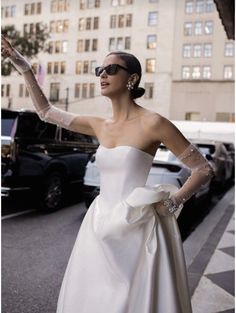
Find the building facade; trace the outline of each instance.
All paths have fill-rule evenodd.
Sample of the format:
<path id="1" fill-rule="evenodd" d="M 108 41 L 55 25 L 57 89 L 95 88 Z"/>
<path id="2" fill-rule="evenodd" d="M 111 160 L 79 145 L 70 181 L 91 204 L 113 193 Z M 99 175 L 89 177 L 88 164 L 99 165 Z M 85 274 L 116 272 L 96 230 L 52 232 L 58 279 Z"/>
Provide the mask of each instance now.
<path id="1" fill-rule="evenodd" d="M 43 89 L 50 101 L 59 107 L 65 108 L 68 101 L 68 110 L 80 114 L 90 114 L 107 117 L 111 115 L 111 108 L 109 100 L 100 95 L 99 78 L 95 77 L 94 72 L 95 67 L 102 64 L 105 56 L 110 52 L 116 50 L 123 50 L 136 55 L 139 59 L 143 69 L 143 74 L 140 86 L 146 89 L 145 95 L 136 101 L 145 107 L 174 120 L 182 120 L 186 119 L 216 121 L 234 121 L 234 42 L 227 39 L 213 0 L 87 0 L 43 0 L 39 1 L 21 0 L 2 0 L 2 27 L 14 24 L 21 33 L 33 35 L 41 24 L 46 24 L 50 34 L 45 47 L 48 52 L 41 52 L 35 59 L 31 60 Z M 9 76 L 2 76 L 2 106 L 16 108 L 32 108 L 32 104 L 24 84 L 23 79 L 16 71 Z"/>

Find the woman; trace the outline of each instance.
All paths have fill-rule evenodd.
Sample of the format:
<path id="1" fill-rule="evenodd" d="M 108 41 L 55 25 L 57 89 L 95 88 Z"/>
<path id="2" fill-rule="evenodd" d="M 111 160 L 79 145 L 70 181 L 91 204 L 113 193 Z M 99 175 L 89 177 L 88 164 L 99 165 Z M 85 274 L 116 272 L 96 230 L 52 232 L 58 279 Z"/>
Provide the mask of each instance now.
<path id="1" fill-rule="evenodd" d="M 100 194 L 92 203 L 83 221 L 70 258 L 63 281 L 58 302 L 57 313 L 188 313 L 192 311 L 186 276 L 186 270 L 181 241 L 174 213 L 204 184 L 213 176 L 212 169 L 207 161 L 170 121 L 157 113 L 146 109 L 136 103 L 135 99 L 143 95 L 144 89 L 139 87 L 141 76 L 141 65 L 135 56 L 122 52 L 113 52 L 107 55 L 102 66 L 96 68 L 96 76 L 100 77 L 101 94 L 111 100 L 113 115 L 109 119 L 87 116 L 81 116 L 58 109 L 50 104 L 40 88 L 28 62 L 3 37 L 2 46 L 2 54 L 9 57 L 10 61 L 23 76 L 36 109 L 41 119 L 84 134 L 96 136 L 100 144 L 96 154 L 96 161 L 101 174 Z M 170 150 L 187 166 L 192 170 L 191 176 L 179 190 L 169 185 L 161 185 L 154 187 L 144 186 L 156 151 L 162 142 Z"/>

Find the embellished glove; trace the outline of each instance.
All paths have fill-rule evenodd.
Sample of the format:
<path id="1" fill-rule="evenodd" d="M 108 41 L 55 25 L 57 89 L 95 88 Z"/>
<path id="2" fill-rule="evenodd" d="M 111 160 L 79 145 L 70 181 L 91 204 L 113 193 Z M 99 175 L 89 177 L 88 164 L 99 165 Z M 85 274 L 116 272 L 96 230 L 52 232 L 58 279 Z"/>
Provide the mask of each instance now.
<path id="1" fill-rule="evenodd" d="M 42 120 L 58 125 L 65 128 L 70 129 L 70 125 L 72 121 L 77 115 L 73 113 L 67 112 L 56 107 L 50 104 L 47 99 L 39 85 L 32 71 L 30 63 L 14 48 L 8 56 L 10 61 L 14 65 L 18 72 L 22 74 L 26 82 L 26 86 L 28 90 L 34 105 L 37 113 Z"/>
<path id="2" fill-rule="evenodd" d="M 213 169 L 208 161 L 194 145 L 190 144 L 183 153 L 178 156 L 178 159 L 189 168 L 191 169 L 191 174 L 184 184 L 171 198 L 164 201 L 163 203 L 168 209 L 170 213 L 175 212 L 179 208 L 201 188 L 201 186 L 206 184 L 210 180 L 211 180 L 214 175 Z"/>

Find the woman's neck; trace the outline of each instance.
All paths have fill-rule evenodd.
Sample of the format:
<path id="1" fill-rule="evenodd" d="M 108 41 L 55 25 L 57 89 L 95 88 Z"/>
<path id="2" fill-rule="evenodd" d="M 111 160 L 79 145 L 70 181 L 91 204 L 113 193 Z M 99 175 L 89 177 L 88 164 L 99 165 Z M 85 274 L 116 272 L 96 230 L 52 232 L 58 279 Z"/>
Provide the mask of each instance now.
<path id="1" fill-rule="evenodd" d="M 138 116 L 139 110 L 140 112 L 141 107 L 137 104 L 131 99 L 124 101 L 124 99 L 121 101 L 112 101 L 112 107 L 113 113 L 112 120 L 117 123 L 120 122 L 124 122 L 132 119 Z"/>

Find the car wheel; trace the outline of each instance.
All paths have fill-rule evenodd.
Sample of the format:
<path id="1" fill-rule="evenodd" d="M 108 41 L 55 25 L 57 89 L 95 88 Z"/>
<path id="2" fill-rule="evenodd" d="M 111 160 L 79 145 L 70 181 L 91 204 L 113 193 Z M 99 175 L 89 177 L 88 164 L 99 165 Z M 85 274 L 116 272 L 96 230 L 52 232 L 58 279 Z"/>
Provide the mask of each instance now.
<path id="1" fill-rule="evenodd" d="M 60 208 L 62 205 L 64 194 L 64 178 L 61 172 L 52 172 L 47 175 L 47 176 L 44 182 L 44 184 L 42 192 L 40 196 L 40 210 L 46 213 L 52 212 Z"/>

